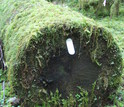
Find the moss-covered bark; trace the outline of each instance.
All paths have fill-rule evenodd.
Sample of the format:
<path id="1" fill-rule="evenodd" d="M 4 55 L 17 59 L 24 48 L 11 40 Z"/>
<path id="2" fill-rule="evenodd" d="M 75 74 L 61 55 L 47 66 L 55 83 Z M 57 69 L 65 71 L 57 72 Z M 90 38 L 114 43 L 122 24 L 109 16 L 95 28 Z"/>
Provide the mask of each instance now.
<path id="1" fill-rule="evenodd" d="M 92 95 L 95 97 L 91 97 L 92 101 L 88 100 L 93 103 L 93 98 L 97 98 L 100 104 L 104 104 L 105 99 L 107 99 L 109 95 L 115 91 L 118 86 L 120 82 L 120 78 L 122 71 L 122 61 L 120 51 L 117 45 L 114 41 L 112 35 L 105 29 L 96 24 L 93 20 L 85 17 L 80 14 L 69 9 L 60 7 L 61 6 L 56 6 L 43 0 L 29 0 L 31 1 L 23 0 L 24 1 L 18 0 L 0 0 L 0 15 L 1 13 L 0 20 L 0 38 L 3 39 L 5 56 L 8 67 L 7 75 L 11 85 L 11 90 L 24 100 L 23 104 L 27 105 L 32 104 L 41 104 L 42 106 L 44 100 L 47 93 L 43 85 L 39 85 L 39 79 L 43 72 L 43 69 L 47 66 L 50 59 L 57 51 L 57 50 L 66 49 L 65 41 L 69 37 L 77 37 L 80 41 L 80 46 L 84 48 L 92 61 L 95 65 L 101 68 L 100 74 L 96 80 L 96 84 L 94 87 L 95 90 L 92 90 Z M 77 35 L 73 35 L 76 33 Z"/>
<path id="2" fill-rule="evenodd" d="M 105 7 L 103 4 L 104 0 L 84 0 L 80 2 L 80 7 L 81 5 L 83 9 L 87 10 L 91 9 L 95 14 L 99 16 L 103 16 L 110 15 L 111 17 L 114 16 L 118 16 L 119 12 L 119 8 L 120 0 L 106 0 Z"/>
<path id="3" fill-rule="evenodd" d="M 115 0 L 111 7 L 110 12 L 110 17 L 117 16 L 119 15 L 119 8 L 120 0 Z"/>

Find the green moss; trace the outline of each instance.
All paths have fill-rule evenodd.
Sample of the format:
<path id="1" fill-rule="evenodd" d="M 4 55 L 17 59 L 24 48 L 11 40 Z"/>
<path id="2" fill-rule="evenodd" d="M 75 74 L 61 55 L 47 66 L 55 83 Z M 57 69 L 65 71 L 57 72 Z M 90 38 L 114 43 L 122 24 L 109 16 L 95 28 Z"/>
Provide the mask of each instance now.
<path id="1" fill-rule="evenodd" d="M 115 88 L 117 88 L 120 82 L 119 77 L 120 79 L 122 68 L 122 61 L 120 53 L 118 46 L 114 41 L 112 35 L 105 29 L 101 27 L 91 19 L 87 18 L 76 12 L 72 11 L 68 8 L 63 8 L 59 6 L 56 6 L 43 0 L 29 0 L 31 1 L 23 0 L 24 1 L 16 0 L 2 0 L 0 4 L 0 22 L 1 26 L 0 27 L 0 36 L 4 43 L 4 50 L 5 54 L 6 62 L 8 66 L 8 79 L 13 89 L 12 91 L 16 92 L 20 96 L 26 100 L 23 102 L 27 102 L 36 104 L 36 103 L 40 104 L 47 93 L 42 86 L 37 85 L 37 81 L 35 81 L 39 76 L 43 69 L 48 63 L 52 53 L 55 53 L 59 49 L 65 48 L 65 41 L 69 36 L 76 33 L 80 35 L 73 35 L 79 37 L 81 41 L 81 46 L 85 46 L 93 62 L 100 66 L 102 70 L 96 83 L 96 88 L 98 89 L 95 93 L 97 97 L 102 97 L 106 95 L 107 97 Z M 116 75 L 113 79 L 112 75 Z M 101 90 L 103 93 L 102 95 Z"/>
<path id="2" fill-rule="evenodd" d="M 88 10 L 92 12 L 98 16 L 109 16 L 110 14 L 111 17 L 116 16 L 118 16 L 119 12 L 119 8 L 120 0 L 108 0 L 106 1 L 106 5 L 104 6 L 103 4 L 104 0 L 79 0 L 79 5 L 80 3 L 79 7 L 80 9 L 84 9 L 84 10 L 88 11 Z"/>
<path id="3" fill-rule="evenodd" d="M 110 15 L 111 17 L 116 16 L 120 15 L 119 14 L 119 10 L 120 0 L 115 0 L 111 7 L 110 11 Z"/>

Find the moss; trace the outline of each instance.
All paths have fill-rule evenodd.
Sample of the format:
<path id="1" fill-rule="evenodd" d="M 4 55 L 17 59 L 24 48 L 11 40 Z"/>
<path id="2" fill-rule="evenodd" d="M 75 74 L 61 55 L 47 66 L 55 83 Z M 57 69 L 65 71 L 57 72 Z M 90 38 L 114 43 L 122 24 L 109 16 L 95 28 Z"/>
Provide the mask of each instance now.
<path id="1" fill-rule="evenodd" d="M 111 7 L 110 12 L 110 17 L 117 16 L 119 15 L 119 10 L 120 0 L 115 0 Z"/>
<path id="2" fill-rule="evenodd" d="M 109 16 L 110 14 L 111 18 L 113 16 L 118 16 L 119 12 L 119 8 L 120 0 L 107 0 L 106 2 L 106 6 L 103 5 L 104 0 L 84 0 L 79 2 L 81 3 L 79 4 L 83 4 L 78 7 L 82 7 L 80 8 L 87 10 L 91 10 L 93 12 L 98 16 Z"/>
<path id="3" fill-rule="evenodd" d="M 94 91 L 97 97 L 102 97 L 103 100 L 106 97 L 116 88 L 117 88 L 120 82 L 119 77 L 120 79 L 122 68 L 122 61 L 120 53 L 118 46 L 114 41 L 112 35 L 105 29 L 101 27 L 91 19 L 85 17 L 80 14 L 69 9 L 54 5 L 43 0 L 29 0 L 31 1 L 23 0 L 24 1 L 16 0 L 2 0 L 0 4 L 0 14 L 1 12 L 0 21 L 0 36 L 4 43 L 4 50 L 5 54 L 6 62 L 8 66 L 8 79 L 10 82 L 13 89 L 12 91 L 17 93 L 20 96 L 25 99 L 26 104 L 28 105 L 27 102 L 36 104 L 37 103 L 41 104 L 43 99 L 47 93 L 43 86 L 37 85 L 39 76 L 42 72 L 43 68 L 47 65 L 50 59 L 52 52 L 53 54 L 59 49 L 65 49 L 65 40 L 71 35 L 75 33 L 79 33 L 79 35 L 74 35 L 81 39 L 81 47 L 86 47 L 87 52 L 90 56 L 93 62 L 100 66 L 102 70 L 101 69 L 99 77 L 96 81 L 96 91 Z"/>

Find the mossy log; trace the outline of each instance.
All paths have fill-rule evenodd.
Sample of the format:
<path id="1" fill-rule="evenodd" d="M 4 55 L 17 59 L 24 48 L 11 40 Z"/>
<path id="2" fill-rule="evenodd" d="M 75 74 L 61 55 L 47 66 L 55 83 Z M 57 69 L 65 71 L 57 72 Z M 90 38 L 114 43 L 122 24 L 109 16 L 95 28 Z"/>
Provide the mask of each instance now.
<path id="1" fill-rule="evenodd" d="M 121 1 L 119 0 L 106 0 L 105 4 L 103 4 L 104 0 L 83 0 L 79 3 L 83 5 L 81 6 L 80 4 L 81 7 L 79 8 L 82 8 L 86 10 L 90 10 L 89 9 L 94 12 L 97 16 L 108 16 L 108 15 L 112 17 L 114 16 L 118 16 L 119 14 L 119 6 Z"/>
<path id="2" fill-rule="evenodd" d="M 81 15 L 81 14 L 71 10 L 68 8 L 64 8 L 47 2 L 43 0 L 2 0 L 0 3 L 0 37 L 4 44 L 4 53 L 6 62 L 8 67 L 7 72 L 7 77 L 11 85 L 11 90 L 16 93 L 19 97 L 23 99 L 25 105 L 41 104 L 42 105 L 46 95 L 51 91 L 54 92 L 57 88 L 62 95 L 62 98 L 67 98 L 70 94 L 75 95 L 78 91 L 77 86 L 81 87 L 88 91 L 92 96 L 90 101 L 93 102 L 93 98 L 97 99 L 96 101 L 100 103 L 100 104 L 106 102 L 107 98 L 116 90 L 120 83 L 120 78 L 122 71 L 122 60 L 120 51 L 111 34 L 107 30 L 100 26 L 92 20 Z M 69 55 L 67 51 L 66 44 L 65 42 L 67 38 L 72 38 L 76 51 L 75 55 Z M 92 87 L 92 84 L 96 84 Z"/>

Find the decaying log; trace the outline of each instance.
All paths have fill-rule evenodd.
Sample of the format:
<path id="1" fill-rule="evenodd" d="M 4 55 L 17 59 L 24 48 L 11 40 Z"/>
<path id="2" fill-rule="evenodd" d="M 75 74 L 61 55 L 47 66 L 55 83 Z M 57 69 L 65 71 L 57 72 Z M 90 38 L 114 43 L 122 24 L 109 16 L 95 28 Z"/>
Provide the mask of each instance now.
<path id="1" fill-rule="evenodd" d="M 115 92 L 115 91 L 120 83 L 120 78 L 122 71 L 122 60 L 120 51 L 111 34 L 105 29 L 97 24 L 94 20 L 87 18 L 79 13 L 73 11 L 68 8 L 64 8 L 47 2 L 44 0 L 9 0 L 2 0 L 0 4 L 0 12 L 1 16 L 0 25 L 0 38 L 3 40 L 5 57 L 8 66 L 7 73 L 8 81 L 9 79 L 11 86 L 11 90 L 24 100 L 25 104 L 41 104 L 44 98 L 44 94 L 51 92 L 49 91 L 55 92 L 56 89 L 58 89 L 62 95 L 62 98 L 67 98 L 70 94 L 75 95 L 79 91 L 76 86 L 79 86 L 91 93 L 92 85 L 95 81 L 94 91 L 92 91 L 99 102 L 105 101 L 111 93 Z M 76 54 L 72 55 L 69 55 L 66 46 L 66 42 L 67 38 L 72 38 Z"/>
<path id="2" fill-rule="evenodd" d="M 87 10 L 92 10 L 92 12 L 93 12 L 98 16 L 110 16 L 111 17 L 120 15 L 119 14 L 119 7 L 121 0 L 83 0 L 79 3 L 83 5 L 80 6 L 80 8 Z"/>

